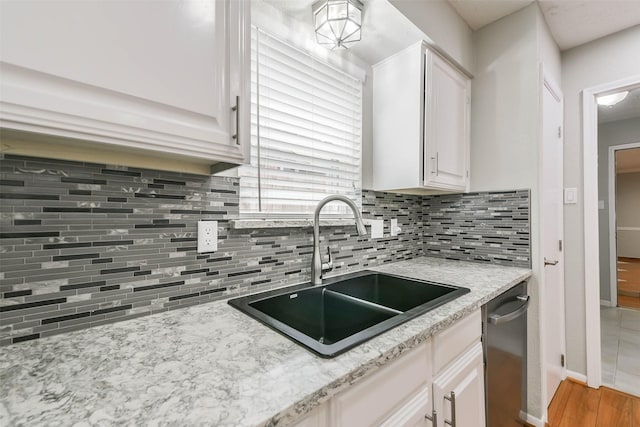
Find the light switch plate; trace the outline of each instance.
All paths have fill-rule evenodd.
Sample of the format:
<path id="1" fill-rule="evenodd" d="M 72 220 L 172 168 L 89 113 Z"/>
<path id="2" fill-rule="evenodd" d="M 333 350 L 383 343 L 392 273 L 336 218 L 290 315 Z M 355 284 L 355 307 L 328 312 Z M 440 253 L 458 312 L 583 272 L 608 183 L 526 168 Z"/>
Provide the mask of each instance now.
<path id="1" fill-rule="evenodd" d="M 564 204 L 577 204 L 577 199 L 578 195 L 577 194 L 577 188 L 565 188 L 564 191 Z"/>
<path id="2" fill-rule="evenodd" d="M 213 252 L 217 250 L 218 238 L 218 221 L 198 221 L 197 226 L 198 233 L 197 244 L 197 253 Z"/>
<path id="3" fill-rule="evenodd" d="M 605 208 L 605 204 L 604 200 L 599 200 L 598 202 L 598 206 L 599 210 L 604 210 Z"/>
<path id="4" fill-rule="evenodd" d="M 383 236 L 383 220 L 372 220 L 370 221 L 371 225 L 371 238 L 375 239 L 376 238 L 382 238 Z"/>
<path id="5" fill-rule="evenodd" d="M 398 220 L 395 218 L 394 218 L 390 220 L 390 236 L 397 236 L 400 230 L 401 230 L 399 226 L 398 228 Z"/>

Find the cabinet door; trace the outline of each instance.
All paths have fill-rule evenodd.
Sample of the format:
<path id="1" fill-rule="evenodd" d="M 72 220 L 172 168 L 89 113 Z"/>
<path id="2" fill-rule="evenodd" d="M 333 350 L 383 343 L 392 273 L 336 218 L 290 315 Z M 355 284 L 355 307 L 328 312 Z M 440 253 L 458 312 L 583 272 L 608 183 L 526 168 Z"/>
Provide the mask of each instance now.
<path id="1" fill-rule="evenodd" d="M 455 427 L 480 427 L 485 426 L 484 376 L 483 365 L 483 355 L 481 342 L 477 344 L 465 353 L 452 365 L 436 377 L 433 382 L 433 391 L 434 409 L 438 415 L 438 427 L 445 427 L 445 420 L 450 421 L 455 417 Z M 452 408 L 456 409 L 452 414 Z"/>
<path id="2" fill-rule="evenodd" d="M 336 427 L 369 426 L 378 426 L 387 419 L 395 414 L 418 396 L 415 406 L 423 408 L 425 399 L 424 394 L 425 388 L 427 392 L 426 398 L 428 407 L 428 388 L 431 378 L 430 348 L 428 344 L 424 344 L 412 350 L 395 361 L 379 370 L 332 399 L 331 406 L 332 426 Z M 430 412 L 426 408 L 421 416 Z"/>
<path id="3" fill-rule="evenodd" d="M 381 424 L 380 427 L 432 427 L 431 421 L 424 416 L 426 415 L 431 416 L 432 414 L 429 387 L 426 387 L 414 397 Z"/>
<path id="4" fill-rule="evenodd" d="M 425 131 L 425 143 L 424 176 L 425 186 L 447 190 L 466 190 L 468 181 L 469 147 L 469 92 L 470 84 L 469 80 L 440 57 L 429 51 L 426 54 L 425 76 L 426 82 Z"/>
<path id="5" fill-rule="evenodd" d="M 244 159 L 244 151 L 233 138 L 238 126 L 248 128 L 247 120 L 238 122 L 232 109 L 239 94 L 245 99 L 248 86 L 241 80 L 248 52 L 245 32 L 248 25 L 248 6 L 243 2 L 226 0 L 190 1 L 78 1 L 54 0 L 50 1 L 5 1 L 0 7 L 0 36 L 3 41 L 0 57 L 2 98 L 0 104 L 0 119 L 3 127 L 98 142 L 131 149 L 142 149 L 203 159 L 238 162 Z M 241 106 L 243 114 L 249 111 Z"/>

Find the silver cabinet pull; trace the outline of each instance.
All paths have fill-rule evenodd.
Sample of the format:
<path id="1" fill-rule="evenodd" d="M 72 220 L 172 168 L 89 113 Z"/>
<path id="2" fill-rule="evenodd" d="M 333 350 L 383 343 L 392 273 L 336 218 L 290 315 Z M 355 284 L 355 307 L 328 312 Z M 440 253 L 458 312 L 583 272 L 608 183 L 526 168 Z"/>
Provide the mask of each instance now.
<path id="1" fill-rule="evenodd" d="M 431 174 L 438 176 L 438 166 L 439 154 L 440 153 L 436 152 L 436 155 L 437 156 L 429 158 L 433 161 L 433 169 L 431 172 Z"/>
<path id="2" fill-rule="evenodd" d="M 449 400 L 451 404 L 451 419 L 450 421 L 445 419 L 444 423 L 449 425 L 452 427 L 456 427 L 456 400 L 455 393 L 453 390 L 450 397 L 444 395 L 444 399 Z"/>
<path id="3" fill-rule="evenodd" d="M 240 125 L 240 105 L 239 96 L 236 96 L 236 105 L 232 107 L 232 111 L 236 113 L 236 133 L 232 135 L 232 139 L 234 139 L 235 140 L 237 145 L 240 145 L 239 135 Z"/>
<path id="4" fill-rule="evenodd" d="M 431 421 L 432 425 L 432 427 L 437 427 L 437 414 L 436 410 L 433 410 L 431 416 L 427 415 L 425 415 L 425 419 Z"/>
<path id="5" fill-rule="evenodd" d="M 544 264 L 545 266 L 549 265 L 553 266 L 557 265 L 559 261 L 557 260 L 551 261 L 544 258 Z"/>

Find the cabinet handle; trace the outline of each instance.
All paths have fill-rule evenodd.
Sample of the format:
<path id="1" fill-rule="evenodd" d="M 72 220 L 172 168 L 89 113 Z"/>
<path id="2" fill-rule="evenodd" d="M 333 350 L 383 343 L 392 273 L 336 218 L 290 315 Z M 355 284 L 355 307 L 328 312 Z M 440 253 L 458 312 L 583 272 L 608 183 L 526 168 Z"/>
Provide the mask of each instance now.
<path id="1" fill-rule="evenodd" d="M 240 105 L 239 96 L 236 96 L 236 105 L 232 107 L 232 111 L 236 113 L 236 133 L 232 135 L 232 139 L 234 139 L 235 140 L 237 145 L 240 145 L 239 135 L 240 125 Z"/>
<path id="2" fill-rule="evenodd" d="M 431 416 L 427 415 L 425 415 L 425 419 L 431 421 L 432 425 L 432 427 L 437 427 L 437 414 L 436 410 L 433 410 Z"/>
<path id="3" fill-rule="evenodd" d="M 445 419 L 444 423 L 449 425 L 452 427 L 456 427 L 456 400 L 455 393 L 453 390 L 450 397 L 444 395 L 444 399 L 449 400 L 451 404 L 451 419 L 450 421 Z"/>
<path id="4" fill-rule="evenodd" d="M 435 157 L 431 157 L 432 162 L 433 160 L 433 165 L 434 167 L 431 173 L 436 175 L 437 177 L 438 175 L 438 160 L 439 154 L 437 151 Z"/>

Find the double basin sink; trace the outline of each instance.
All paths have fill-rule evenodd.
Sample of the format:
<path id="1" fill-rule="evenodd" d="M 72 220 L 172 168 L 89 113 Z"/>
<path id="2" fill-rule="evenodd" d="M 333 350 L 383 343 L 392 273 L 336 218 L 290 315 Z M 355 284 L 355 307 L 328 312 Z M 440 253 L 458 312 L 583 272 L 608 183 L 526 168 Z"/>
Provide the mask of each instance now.
<path id="1" fill-rule="evenodd" d="M 368 271 L 364 271 L 326 280 L 322 286 L 312 286 L 308 284 L 232 299 L 229 304 L 305 347 L 322 357 L 333 357 L 369 339 L 469 292 L 470 289 Z"/>

